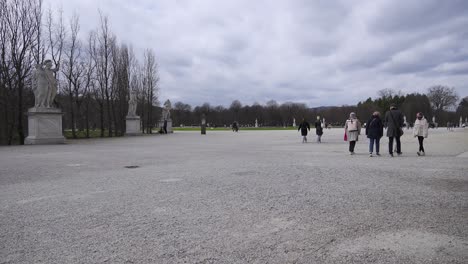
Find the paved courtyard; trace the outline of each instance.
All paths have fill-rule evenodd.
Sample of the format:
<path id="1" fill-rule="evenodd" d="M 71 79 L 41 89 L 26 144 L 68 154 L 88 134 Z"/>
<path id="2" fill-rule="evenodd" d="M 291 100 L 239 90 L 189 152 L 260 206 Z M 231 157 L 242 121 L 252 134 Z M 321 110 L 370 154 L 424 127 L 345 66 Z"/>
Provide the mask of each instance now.
<path id="1" fill-rule="evenodd" d="M 431 132 L 425 143 L 427 157 L 417 157 L 417 141 L 407 132 L 403 138 L 403 156 L 391 158 L 387 153 L 387 138 L 383 139 L 381 157 L 369 157 L 365 136 L 356 146 L 357 155 L 349 156 L 342 129 L 325 130 L 322 144 L 313 143 L 313 134 L 307 144 L 302 144 L 299 133 L 294 131 L 242 131 L 238 133 L 208 131 L 204 137 L 198 132 L 179 132 L 167 135 L 69 141 L 66 145 L 0 147 L 0 263 L 468 263 L 468 129 L 451 132 L 440 128 Z"/>

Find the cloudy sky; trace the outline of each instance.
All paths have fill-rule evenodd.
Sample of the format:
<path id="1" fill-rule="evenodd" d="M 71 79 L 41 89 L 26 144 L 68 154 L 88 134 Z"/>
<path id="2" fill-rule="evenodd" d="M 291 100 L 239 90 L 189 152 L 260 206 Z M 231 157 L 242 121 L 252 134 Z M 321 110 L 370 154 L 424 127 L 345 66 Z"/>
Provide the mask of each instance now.
<path id="1" fill-rule="evenodd" d="M 369 97 L 376 97 L 378 89 L 389 88 L 400 90 L 405 93 L 424 92 L 432 85 L 441 84 L 456 88 L 460 96 L 468 96 L 468 1 L 464 0 L 370 0 L 366 1 L 294 0 L 131 0 L 45 0 L 45 7 L 62 8 L 65 17 L 70 17 L 74 11 L 80 15 L 81 33 L 85 35 L 98 26 L 99 17 L 98 8 L 109 17 L 112 29 L 120 41 L 130 43 L 139 55 L 147 48 L 152 48 L 155 52 L 159 63 L 161 100 L 181 101 L 195 106 L 207 102 L 213 105 L 229 105 L 235 98 L 248 105 L 255 102 L 264 103 L 269 100 L 303 102 L 310 107 L 332 105 L 354 104 Z"/>

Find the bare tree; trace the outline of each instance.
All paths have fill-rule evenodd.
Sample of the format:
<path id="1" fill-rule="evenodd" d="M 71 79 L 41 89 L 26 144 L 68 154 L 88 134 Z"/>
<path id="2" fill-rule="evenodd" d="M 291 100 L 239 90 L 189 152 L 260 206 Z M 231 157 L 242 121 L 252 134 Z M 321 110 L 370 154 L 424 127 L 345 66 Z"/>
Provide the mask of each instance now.
<path id="1" fill-rule="evenodd" d="M 146 133 L 152 133 L 153 123 L 153 106 L 157 104 L 157 94 L 158 90 L 159 76 L 158 72 L 157 65 L 154 53 L 151 49 L 147 49 L 144 54 L 143 77 L 142 83 L 144 91 L 146 110 L 146 123 L 144 127 L 146 127 Z"/>
<path id="2" fill-rule="evenodd" d="M 451 107 L 455 106 L 459 98 L 455 90 L 455 88 L 451 88 L 447 86 L 437 85 L 429 88 L 428 89 L 427 97 L 428 97 L 431 104 L 431 105 L 436 113 L 439 113 L 440 111 L 449 109 Z"/>
<path id="3" fill-rule="evenodd" d="M 115 41 L 115 36 L 111 34 L 108 17 L 100 13 L 100 26 L 96 34 L 96 46 L 93 53 L 95 58 L 97 78 L 99 85 L 99 90 L 98 94 L 100 98 L 99 99 L 101 122 L 101 137 L 104 137 L 104 101 L 105 103 L 105 108 L 107 116 L 108 137 L 112 137 L 113 126 L 111 106 L 112 94 L 111 87 L 112 89 L 112 76 L 113 72 L 112 67 L 112 47 Z"/>
<path id="4" fill-rule="evenodd" d="M 33 0 L 2 0 L 0 3 L 1 17 L 0 15 L 1 44 L 1 75 L 3 92 L 8 91 L 13 92 L 8 94 L 6 106 L 6 111 L 16 116 L 16 123 L 13 119 L 5 121 L 9 123 L 8 142 L 11 145 L 13 136 L 13 127 L 15 127 L 18 135 L 20 144 L 24 144 L 25 135 L 24 128 L 24 113 L 26 109 L 24 106 L 25 92 L 30 75 L 35 56 L 35 52 L 38 39 L 38 31 L 40 27 L 37 16 L 40 14 L 40 2 Z M 16 99 L 16 108 L 11 107 L 10 102 Z"/>
<path id="5" fill-rule="evenodd" d="M 81 78 L 85 75 L 85 70 L 81 56 L 82 49 L 81 42 L 78 38 L 79 28 L 80 30 L 79 22 L 79 18 L 77 14 L 74 14 L 70 21 L 70 38 L 67 42 L 65 46 L 65 64 L 63 68 L 62 66 L 62 71 L 66 79 L 67 84 L 65 88 L 66 93 L 69 100 L 69 108 L 71 119 L 72 136 L 75 138 L 77 137 L 75 123 L 76 125 L 75 109 L 75 105 L 77 106 L 81 103 L 79 103 L 81 91 Z"/>

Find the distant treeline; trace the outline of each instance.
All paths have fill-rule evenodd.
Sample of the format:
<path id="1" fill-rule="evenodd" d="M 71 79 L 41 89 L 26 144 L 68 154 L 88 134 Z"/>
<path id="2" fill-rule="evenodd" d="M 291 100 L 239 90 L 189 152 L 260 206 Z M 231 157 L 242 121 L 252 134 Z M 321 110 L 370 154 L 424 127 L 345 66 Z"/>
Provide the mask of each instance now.
<path id="1" fill-rule="evenodd" d="M 437 117 L 436 122 L 440 125 L 444 125 L 448 122 L 458 123 L 459 117 L 463 115 L 463 121 L 468 115 L 468 96 L 459 102 L 459 98 L 454 88 L 438 85 L 429 88 L 426 94 L 415 93 L 403 95 L 401 92 L 389 89 L 383 89 L 378 92 L 379 97 L 375 99 L 369 98 L 352 106 L 342 106 L 309 108 L 306 104 L 290 102 L 280 104 L 273 100 L 269 101 L 264 105 L 256 103 L 252 105 L 244 105 L 238 100 L 233 101 L 229 108 L 222 106 L 212 106 L 208 103 L 193 108 L 188 104 L 177 102 L 173 105 L 172 117 L 174 126 L 184 126 L 199 125 L 201 115 L 205 114 L 211 126 L 228 126 L 236 120 L 241 126 L 255 126 L 255 119 L 260 126 L 292 126 L 294 118 L 297 124 L 304 118 L 310 121 L 316 120 L 316 115 L 325 118 L 326 122 L 336 126 L 341 126 L 348 117 L 350 112 L 355 112 L 360 119 L 367 120 L 375 110 L 383 114 L 394 104 L 401 109 L 410 123 L 414 122 L 417 112 L 422 112 L 430 122 L 433 116 Z"/>

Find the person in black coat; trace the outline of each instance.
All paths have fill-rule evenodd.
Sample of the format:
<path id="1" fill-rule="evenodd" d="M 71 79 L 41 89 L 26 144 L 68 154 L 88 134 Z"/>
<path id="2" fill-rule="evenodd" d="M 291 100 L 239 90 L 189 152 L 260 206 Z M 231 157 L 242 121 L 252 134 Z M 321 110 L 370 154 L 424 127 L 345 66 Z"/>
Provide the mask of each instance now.
<path id="1" fill-rule="evenodd" d="M 397 154 L 400 155 L 402 154 L 401 149 L 401 143 L 400 138 L 403 134 L 402 128 L 404 124 L 404 117 L 401 111 L 397 109 L 396 105 L 391 105 L 390 110 L 386 112 L 385 118 L 384 120 L 384 124 L 387 129 L 387 137 L 389 137 L 389 153 L 393 158 L 393 139 L 395 139 L 397 144 L 396 149 Z"/>
<path id="2" fill-rule="evenodd" d="M 310 126 L 308 122 L 303 118 L 302 122 L 299 124 L 298 131 L 300 130 L 301 132 L 302 138 L 303 136 L 303 141 L 301 142 L 306 143 L 307 141 L 307 135 L 309 130 L 310 132 Z"/>
<path id="3" fill-rule="evenodd" d="M 369 145 L 369 149 L 370 157 L 374 156 L 373 155 L 374 144 L 375 144 L 376 156 L 380 156 L 379 152 L 380 148 L 380 139 L 383 135 L 383 123 L 381 119 L 380 118 L 380 113 L 376 111 L 373 114 L 366 124 L 366 134 L 367 136 L 370 140 Z"/>
<path id="4" fill-rule="evenodd" d="M 317 142 L 320 143 L 321 143 L 321 137 L 323 134 L 323 130 L 322 123 L 320 119 L 320 116 L 317 116 L 317 121 L 316 119 L 314 126 L 315 124 L 317 138 Z"/>

